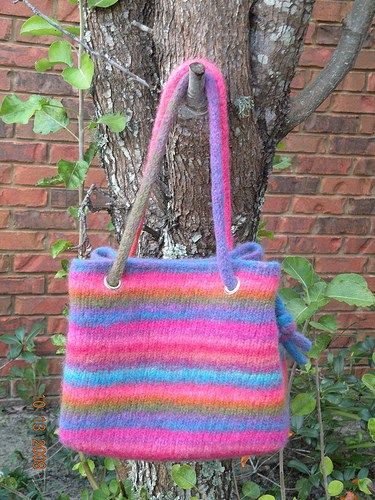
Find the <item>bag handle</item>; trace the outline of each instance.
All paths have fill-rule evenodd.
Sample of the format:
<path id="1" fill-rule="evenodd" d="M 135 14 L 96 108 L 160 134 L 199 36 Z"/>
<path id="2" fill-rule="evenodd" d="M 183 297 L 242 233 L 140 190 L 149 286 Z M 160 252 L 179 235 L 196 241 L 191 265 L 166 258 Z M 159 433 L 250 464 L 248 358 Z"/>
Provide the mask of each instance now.
<path id="1" fill-rule="evenodd" d="M 205 65 L 205 90 L 207 98 L 210 132 L 210 160 L 212 205 L 216 246 L 216 252 L 218 268 L 227 293 L 233 293 L 239 289 L 239 280 L 235 277 L 229 251 L 233 248 L 233 240 L 231 232 L 231 202 L 229 160 L 229 134 L 226 89 L 225 80 L 219 69 L 211 62 L 204 59 L 194 59 L 194 61 L 186 61 L 172 73 L 162 93 L 143 170 L 143 177 L 137 194 L 128 218 L 119 246 L 116 258 L 105 279 L 105 284 L 108 288 L 115 289 L 121 286 L 121 276 L 125 269 L 127 260 L 132 249 L 136 246 L 143 224 L 144 215 L 152 188 L 157 178 L 162 161 L 165 154 L 168 138 L 178 114 L 179 108 L 186 98 L 189 78 L 189 67 L 192 62 L 197 62 Z"/>

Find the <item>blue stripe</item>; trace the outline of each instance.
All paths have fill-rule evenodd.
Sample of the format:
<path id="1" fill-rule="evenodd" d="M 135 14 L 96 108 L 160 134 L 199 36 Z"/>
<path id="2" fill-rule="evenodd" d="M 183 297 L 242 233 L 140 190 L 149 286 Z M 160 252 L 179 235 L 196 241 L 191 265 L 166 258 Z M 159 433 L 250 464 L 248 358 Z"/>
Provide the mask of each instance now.
<path id="1" fill-rule="evenodd" d="M 73 411 L 71 412 L 64 409 L 61 415 L 59 424 L 61 428 L 72 430 L 116 428 L 122 429 L 131 428 L 160 428 L 179 431 L 198 431 L 215 432 L 257 430 L 282 430 L 288 428 L 288 416 L 286 412 L 280 416 L 271 416 L 265 415 L 259 412 L 259 416 L 244 417 L 213 415 L 191 414 L 187 415 L 168 412 L 158 413 L 154 412 L 134 411 L 121 411 L 102 414 L 98 415 L 89 410 L 85 413 L 79 414 Z"/>
<path id="2" fill-rule="evenodd" d="M 212 370 L 193 368 L 184 368 L 173 370 L 149 366 L 127 369 L 97 371 L 79 370 L 66 366 L 64 372 L 64 381 L 69 384 L 81 387 L 92 386 L 96 386 L 101 387 L 124 383 L 137 383 L 156 382 L 179 383 L 179 382 L 205 384 L 209 383 L 216 384 L 231 385 L 239 387 L 260 388 L 265 388 L 273 386 L 279 386 L 282 382 L 282 376 L 280 371 L 276 371 L 268 373 L 248 373 L 232 370 L 226 371 Z"/>
<path id="3" fill-rule="evenodd" d="M 89 307 L 86 303 L 81 307 L 72 305 L 69 314 L 69 319 L 78 325 L 92 327 L 102 325 L 106 326 L 120 322 L 125 322 L 151 320 L 184 320 L 203 319 L 217 321 L 231 321 L 261 324 L 275 320 L 274 308 L 269 305 L 257 308 L 251 307 L 236 307 L 234 304 L 230 307 L 226 308 L 222 306 L 213 307 L 212 304 L 205 306 L 182 307 L 181 304 L 172 304 L 169 306 L 158 304 L 157 308 L 155 305 L 140 304 L 121 307 L 102 308 L 98 307 Z"/>

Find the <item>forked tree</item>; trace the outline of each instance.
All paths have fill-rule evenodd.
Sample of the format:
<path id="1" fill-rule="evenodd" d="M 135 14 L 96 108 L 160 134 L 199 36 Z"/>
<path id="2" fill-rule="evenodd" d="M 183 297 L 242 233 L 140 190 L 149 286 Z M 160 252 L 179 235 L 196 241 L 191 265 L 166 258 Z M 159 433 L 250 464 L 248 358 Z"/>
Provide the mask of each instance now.
<path id="1" fill-rule="evenodd" d="M 233 203 L 233 228 L 237 242 L 254 239 L 277 143 L 315 110 L 335 88 L 353 66 L 372 21 L 375 11 L 375 0 L 355 0 L 351 11 L 343 23 L 341 39 L 330 60 L 318 76 L 294 97 L 290 98 L 290 84 L 293 79 L 313 6 L 315 0 L 203 0 L 188 2 L 184 0 L 122 0 L 110 8 L 93 10 L 87 13 L 88 39 L 93 49 L 103 51 L 119 61 L 137 78 L 126 75 L 100 58 L 95 60 L 96 68 L 93 90 L 94 103 L 98 113 L 125 112 L 129 119 L 127 129 L 119 136 L 106 129 L 101 144 L 101 162 L 107 174 L 110 194 L 115 201 L 112 215 L 118 238 L 137 190 L 142 161 L 145 156 L 160 89 L 174 67 L 185 59 L 200 56 L 211 59 L 220 66 L 227 80 L 230 118 L 231 172 Z M 170 139 L 163 170 L 153 192 L 140 247 L 140 254 L 170 257 L 208 255 L 214 251 L 210 195 L 207 112 L 192 105 L 179 118 Z M 200 498 L 217 499 L 230 499 L 236 496 L 231 461 L 196 463 Z M 145 487 L 150 498 L 176 499 L 182 497 L 172 484 L 165 466 L 159 463 L 130 462 L 131 475 L 136 485 Z"/>

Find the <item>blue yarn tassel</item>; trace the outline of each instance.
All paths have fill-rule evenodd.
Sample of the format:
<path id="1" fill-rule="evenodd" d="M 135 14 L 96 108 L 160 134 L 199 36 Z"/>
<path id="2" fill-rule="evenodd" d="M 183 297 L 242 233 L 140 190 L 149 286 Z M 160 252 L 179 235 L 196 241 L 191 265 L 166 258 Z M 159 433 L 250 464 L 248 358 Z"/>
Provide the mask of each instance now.
<path id="1" fill-rule="evenodd" d="M 306 364 L 308 360 L 304 353 L 308 352 L 311 348 L 312 344 L 310 340 L 297 331 L 297 326 L 292 316 L 287 309 L 283 301 L 279 295 L 276 296 L 276 306 L 275 310 L 276 314 L 276 319 L 279 330 L 280 341 L 286 350 L 298 364 Z"/>

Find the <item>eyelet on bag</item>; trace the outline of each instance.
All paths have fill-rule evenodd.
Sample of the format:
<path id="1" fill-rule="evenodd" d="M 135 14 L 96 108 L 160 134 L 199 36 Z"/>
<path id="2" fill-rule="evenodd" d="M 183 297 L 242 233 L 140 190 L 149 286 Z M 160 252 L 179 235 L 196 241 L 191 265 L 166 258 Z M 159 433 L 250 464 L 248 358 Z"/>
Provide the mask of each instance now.
<path id="1" fill-rule="evenodd" d="M 238 277 L 237 279 L 237 283 L 233 290 L 229 290 L 225 285 L 224 289 L 225 293 L 229 295 L 235 294 L 239 289 L 240 287 L 240 281 Z"/>
<path id="2" fill-rule="evenodd" d="M 115 290 L 119 288 L 120 288 L 121 284 L 121 280 L 119 280 L 119 283 L 115 286 L 111 286 L 107 281 L 107 276 L 105 276 L 104 279 L 104 283 L 105 287 L 111 290 Z"/>

